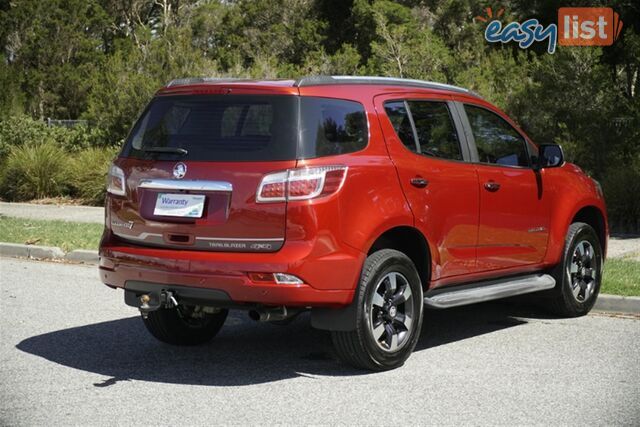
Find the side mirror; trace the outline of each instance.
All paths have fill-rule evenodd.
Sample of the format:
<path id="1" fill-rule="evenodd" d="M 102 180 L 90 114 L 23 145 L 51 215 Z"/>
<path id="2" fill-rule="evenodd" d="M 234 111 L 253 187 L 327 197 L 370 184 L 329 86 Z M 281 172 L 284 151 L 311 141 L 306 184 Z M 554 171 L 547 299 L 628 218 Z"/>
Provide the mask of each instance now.
<path id="1" fill-rule="evenodd" d="M 539 146 L 538 169 L 547 168 L 560 167 L 564 162 L 564 157 L 562 149 L 560 145 L 552 144 L 543 144 Z"/>

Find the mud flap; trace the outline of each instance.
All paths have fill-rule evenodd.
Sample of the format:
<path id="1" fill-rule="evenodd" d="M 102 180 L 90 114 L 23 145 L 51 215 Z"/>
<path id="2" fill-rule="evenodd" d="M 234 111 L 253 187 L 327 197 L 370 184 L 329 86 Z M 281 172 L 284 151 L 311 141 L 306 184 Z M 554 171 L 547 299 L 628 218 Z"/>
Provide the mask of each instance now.
<path id="1" fill-rule="evenodd" d="M 341 308 L 311 308 L 311 326 L 317 329 L 333 331 L 352 331 L 356 329 L 357 319 L 357 299 L 355 296 L 352 303 L 345 307 Z"/>

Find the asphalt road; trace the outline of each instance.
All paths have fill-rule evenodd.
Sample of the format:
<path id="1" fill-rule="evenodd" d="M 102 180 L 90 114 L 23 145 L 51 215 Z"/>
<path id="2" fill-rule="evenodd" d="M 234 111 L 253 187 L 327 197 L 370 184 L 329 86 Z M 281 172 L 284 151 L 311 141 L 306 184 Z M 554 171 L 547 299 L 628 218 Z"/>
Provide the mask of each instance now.
<path id="1" fill-rule="evenodd" d="M 100 285 L 95 267 L 0 258 L 0 425 L 161 425 L 248 424 L 350 424 L 597 425 L 640 425 L 640 320 L 593 315 L 577 319 L 554 319 L 530 307 L 508 302 L 488 304 L 441 312 L 429 312 L 418 347 L 404 367 L 394 371 L 374 374 L 357 371 L 338 363 L 332 355 L 328 333 L 312 329 L 305 315 L 287 327 L 252 323 L 243 312 L 233 312 L 219 336 L 211 344 L 196 348 L 175 348 L 155 342 L 147 333 L 133 309 L 124 306 L 122 293 Z"/>

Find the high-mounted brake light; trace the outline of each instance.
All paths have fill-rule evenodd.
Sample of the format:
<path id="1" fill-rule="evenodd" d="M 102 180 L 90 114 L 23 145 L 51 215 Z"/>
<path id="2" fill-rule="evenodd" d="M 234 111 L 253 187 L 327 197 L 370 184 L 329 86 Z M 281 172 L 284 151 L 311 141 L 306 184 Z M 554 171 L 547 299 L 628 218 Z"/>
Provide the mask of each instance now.
<path id="1" fill-rule="evenodd" d="M 126 193 L 125 177 L 124 172 L 122 169 L 115 165 L 111 165 L 108 175 L 107 180 L 107 192 L 116 195 L 120 196 L 124 196 Z"/>
<path id="2" fill-rule="evenodd" d="M 348 166 L 321 166 L 317 167 L 298 168 L 266 175 L 262 180 L 258 188 L 256 201 L 262 203 L 285 201 L 306 200 L 330 195 L 338 191 L 344 183 L 346 177 Z"/>

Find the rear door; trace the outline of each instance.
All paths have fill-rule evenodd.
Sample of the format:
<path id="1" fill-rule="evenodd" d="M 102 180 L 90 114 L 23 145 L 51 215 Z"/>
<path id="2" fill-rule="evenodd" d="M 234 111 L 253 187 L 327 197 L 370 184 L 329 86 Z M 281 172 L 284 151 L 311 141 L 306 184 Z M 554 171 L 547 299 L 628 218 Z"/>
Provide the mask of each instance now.
<path id="1" fill-rule="evenodd" d="M 121 156 L 116 163 L 124 172 L 126 183 L 126 195 L 111 197 L 111 227 L 114 234 L 127 241 L 154 246 L 219 251 L 266 252 L 278 250 L 284 244 L 286 221 L 286 202 L 257 203 L 256 192 L 263 176 L 269 173 L 294 167 L 297 147 L 297 96 L 285 95 L 201 95 L 159 96 L 152 102 L 133 129 Z"/>
<path id="2" fill-rule="evenodd" d="M 498 113 L 483 106 L 470 104 L 458 104 L 461 108 L 461 114 L 468 125 L 471 135 L 473 155 L 477 161 L 476 165 L 480 187 L 480 208 L 477 261 L 479 270 L 495 270 L 542 262 L 547 247 L 549 220 L 548 200 L 541 175 L 531 167 L 530 153 L 533 148 L 523 135 L 518 131 Z"/>
<path id="3" fill-rule="evenodd" d="M 448 96 L 427 96 L 421 93 L 403 93 L 401 97 L 393 94 L 376 96 L 375 103 L 390 154 L 397 169 L 402 187 L 415 217 L 416 225 L 436 248 L 437 252 L 432 254 L 433 280 L 469 273 L 475 271 L 475 250 L 478 222 L 478 183 L 475 167 L 464 160 L 469 158 L 468 148 L 463 139 L 463 130 L 455 115 L 454 107 Z"/>

